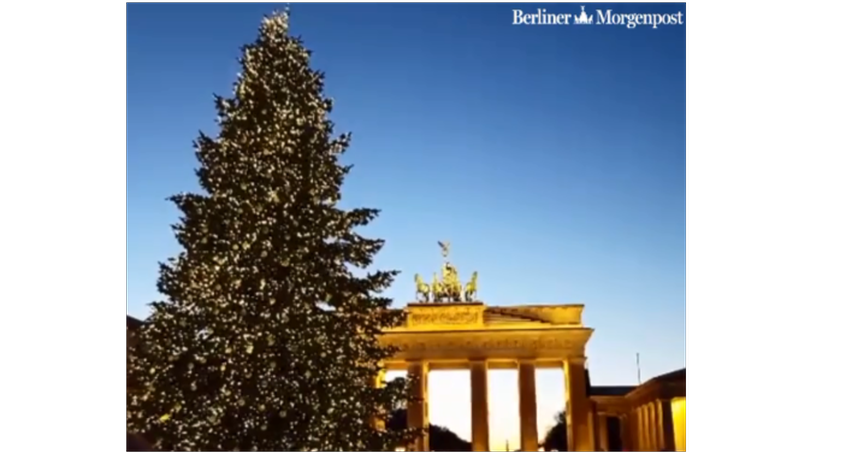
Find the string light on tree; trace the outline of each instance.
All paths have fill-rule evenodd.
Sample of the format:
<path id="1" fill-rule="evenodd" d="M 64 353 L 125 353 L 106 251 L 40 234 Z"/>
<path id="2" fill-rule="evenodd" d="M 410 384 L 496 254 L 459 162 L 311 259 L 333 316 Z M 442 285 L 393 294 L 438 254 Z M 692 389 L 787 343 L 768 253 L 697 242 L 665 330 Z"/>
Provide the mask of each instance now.
<path id="1" fill-rule="evenodd" d="M 328 117 L 333 104 L 323 93 L 323 74 L 309 68 L 310 53 L 299 39 L 289 35 L 289 14 L 283 11 L 263 18 L 256 41 L 243 47 L 240 72 L 231 98 L 215 97 L 219 132 L 214 138 L 201 133 L 195 142 L 201 193 L 181 193 L 171 198 L 182 214 L 174 230 L 182 251 L 160 267 L 158 288 L 167 300 L 153 303 L 150 317 L 138 333 L 139 344 L 130 351 L 128 378 L 138 383 L 138 390 L 127 396 L 127 430 L 144 433 L 161 450 L 202 451 L 390 451 L 419 434 L 408 430 L 380 430 L 371 423 L 373 416 L 403 404 L 408 385 L 402 378 L 378 387 L 371 385 L 381 362 L 396 352 L 381 346 L 376 338 L 383 328 L 401 325 L 403 313 L 387 310 L 392 300 L 377 295 L 394 281 L 395 271 L 374 271 L 357 278 L 349 267 L 367 268 L 384 241 L 366 238 L 354 231 L 375 219 L 379 211 L 365 208 L 343 210 L 337 207 L 343 181 L 350 169 L 338 161 L 350 143 L 350 134 L 335 135 Z"/>

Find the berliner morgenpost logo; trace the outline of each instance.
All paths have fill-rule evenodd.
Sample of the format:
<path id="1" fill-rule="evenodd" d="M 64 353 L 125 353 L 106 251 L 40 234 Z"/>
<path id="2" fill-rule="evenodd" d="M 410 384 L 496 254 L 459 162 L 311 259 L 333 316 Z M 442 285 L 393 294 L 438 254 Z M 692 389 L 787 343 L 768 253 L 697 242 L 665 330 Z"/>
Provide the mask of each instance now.
<path id="1" fill-rule="evenodd" d="M 611 25 L 624 26 L 629 29 L 645 26 L 654 29 L 664 26 L 683 26 L 685 22 L 684 12 L 679 11 L 672 13 L 637 12 L 633 13 L 625 13 L 615 12 L 612 8 L 596 9 L 593 14 L 587 11 L 586 6 L 581 5 L 580 12 L 575 13 L 549 10 L 545 8 L 539 8 L 535 11 L 525 12 L 520 9 L 512 9 L 512 25 Z"/>

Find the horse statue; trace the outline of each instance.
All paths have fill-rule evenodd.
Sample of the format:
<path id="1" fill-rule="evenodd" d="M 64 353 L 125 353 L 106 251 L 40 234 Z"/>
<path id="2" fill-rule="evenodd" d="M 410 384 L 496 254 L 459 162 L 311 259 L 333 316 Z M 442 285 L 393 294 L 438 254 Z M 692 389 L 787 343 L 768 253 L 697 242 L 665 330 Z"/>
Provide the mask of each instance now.
<path id="1" fill-rule="evenodd" d="M 421 300 L 426 303 L 430 302 L 429 298 L 431 290 L 430 286 L 425 282 L 419 274 L 414 274 L 416 290 L 415 296 L 417 300 Z"/>
<path id="2" fill-rule="evenodd" d="M 431 288 L 432 298 L 433 302 L 442 302 L 447 296 L 446 288 L 444 283 L 438 280 L 437 273 L 434 273 L 433 283 L 432 281 Z"/>
<path id="3" fill-rule="evenodd" d="M 434 277 L 431 284 L 427 284 L 419 274 L 415 274 L 415 294 L 416 300 L 424 302 L 441 303 L 447 302 L 458 303 L 462 302 L 462 298 L 470 298 L 475 296 L 476 292 L 476 287 L 477 275 L 474 271 L 472 279 L 465 291 L 462 291 L 462 284 L 459 277 L 457 268 L 448 260 L 450 248 L 450 243 L 445 241 L 437 241 L 445 260 L 442 266 L 442 274 L 440 279 L 437 272 L 434 273 Z"/>
<path id="4" fill-rule="evenodd" d="M 461 302 L 461 294 L 462 296 L 461 283 L 458 281 L 452 281 L 450 287 L 448 291 L 451 302 Z"/>
<path id="5" fill-rule="evenodd" d="M 464 291 L 464 298 L 466 302 L 472 302 L 476 296 L 477 290 L 477 284 L 478 272 L 474 271 L 472 274 L 471 279 L 465 286 Z"/>
<path id="6" fill-rule="evenodd" d="M 447 299 L 452 302 L 461 302 L 461 285 L 457 270 L 451 263 L 447 262 L 443 266 L 443 286 L 444 284 Z"/>

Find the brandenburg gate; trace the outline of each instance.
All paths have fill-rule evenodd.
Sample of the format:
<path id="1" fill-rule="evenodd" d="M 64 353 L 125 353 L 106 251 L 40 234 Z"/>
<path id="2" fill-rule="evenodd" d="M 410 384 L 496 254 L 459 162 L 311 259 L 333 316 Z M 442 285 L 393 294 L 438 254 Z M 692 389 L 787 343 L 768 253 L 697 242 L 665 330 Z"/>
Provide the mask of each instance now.
<path id="1" fill-rule="evenodd" d="M 386 370 L 406 370 L 413 383 L 415 401 L 409 402 L 407 417 L 410 427 L 428 427 L 428 373 L 433 370 L 469 369 L 471 385 L 472 451 L 489 451 L 488 379 L 487 374 L 490 369 L 518 369 L 521 451 L 538 451 L 537 396 L 535 385 L 535 370 L 539 368 L 562 368 L 564 372 L 565 396 L 562 407 L 566 408 L 568 451 L 595 451 L 590 401 L 588 395 L 585 367 L 585 347 L 594 330 L 582 324 L 583 305 L 556 305 L 492 307 L 476 300 L 477 272 L 462 289 L 457 270 L 448 260 L 449 243 L 440 243 L 445 260 L 440 280 L 436 274 L 431 284 L 425 282 L 419 275 L 415 276 L 417 301 L 406 306 L 407 318 L 403 326 L 385 331 L 380 338 L 383 344 L 397 347 L 398 353 L 383 365 Z M 428 436 L 424 435 L 411 446 L 412 451 L 429 451 Z"/>

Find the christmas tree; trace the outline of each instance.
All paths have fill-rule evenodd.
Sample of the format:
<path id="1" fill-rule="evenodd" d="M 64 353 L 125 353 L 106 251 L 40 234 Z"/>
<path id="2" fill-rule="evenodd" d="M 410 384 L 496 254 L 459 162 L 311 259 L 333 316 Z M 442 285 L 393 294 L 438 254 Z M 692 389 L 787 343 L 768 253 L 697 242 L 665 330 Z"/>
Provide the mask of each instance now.
<path id="1" fill-rule="evenodd" d="M 327 119 L 333 104 L 323 93 L 323 74 L 309 68 L 310 53 L 300 39 L 290 35 L 287 11 L 264 17 L 257 40 L 242 49 L 240 73 L 231 98 L 215 97 L 220 129 L 216 139 L 201 133 L 195 144 L 201 193 L 179 194 L 171 198 L 183 214 L 174 230 L 183 251 L 160 267 L 158 286 L 166 301 L 153 303 L 150 317 L 138 333 L 139 344 L 130 351 L 127 377 L 138 385 L 127 397 L 127 431 L 142 433 L 160 449 L 190 451 L 391 451 L 420 433 L 409 430 L 382 430 L 372 420 L 402 404 L 408 393 L 405 380 L 374 386 L 380 363 L 396 352 L 377 343 L 381 330 L 402 323 L 402 312 L 388 309 L 392 301 L 378 294 L 390 285 L 397 272 L 354 270 L 368 268 L 384 241 L 365 238 L 354 231 L 377 217 L 377 209 L 339 209 L 342 181 L 351 169 L 338 161 L 351 142 L 349 134 L 333 135 L 333 124 Z"/>

